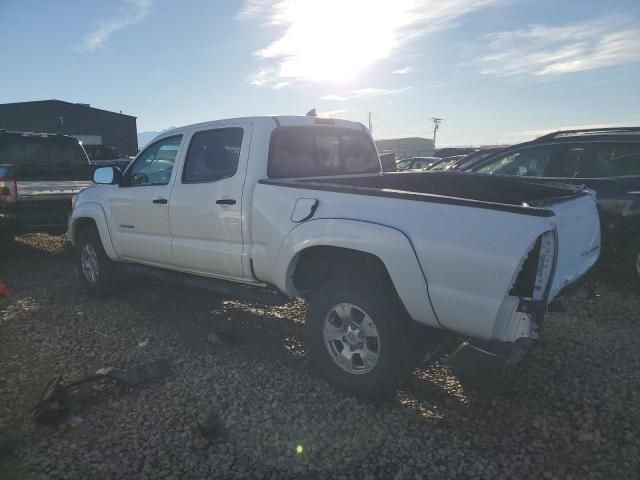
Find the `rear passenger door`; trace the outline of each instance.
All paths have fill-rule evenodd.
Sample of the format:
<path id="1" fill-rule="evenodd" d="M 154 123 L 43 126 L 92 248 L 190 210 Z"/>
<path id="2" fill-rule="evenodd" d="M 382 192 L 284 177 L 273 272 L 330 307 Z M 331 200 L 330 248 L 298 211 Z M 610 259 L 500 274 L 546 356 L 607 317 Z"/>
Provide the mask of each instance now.
<path id="1" fill-rule="evenodd" d="M 242 261 L 243 246 L 242 227 L 242 198 L 251 134 L 251 126 L 247 124 L 226 124 L 215 128 L 201 129 L 193 132 L 182 168 L 171 194 L 169 212 L 173 254 L 177 268 L 191 272 L 226 278 L 241 279 L 249 274 L 243 271 Z"/>

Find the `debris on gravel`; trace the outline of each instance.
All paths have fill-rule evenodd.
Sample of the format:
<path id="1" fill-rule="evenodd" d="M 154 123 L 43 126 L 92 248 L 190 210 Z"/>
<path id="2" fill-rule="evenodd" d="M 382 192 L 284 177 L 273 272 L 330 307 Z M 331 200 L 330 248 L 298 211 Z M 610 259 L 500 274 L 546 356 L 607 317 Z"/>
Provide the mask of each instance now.
<path id="1" fill-rule="evenodd" d="M 62 236 L 33 235 L 19 238 L 12 250 L 0 253 L 0 276 L 12 293 L 0 301 L 0 432 L 12 432 L 0 461 L 0 479 L 173 478 L 466 479 L 583 479 L 640 478 L 640 290 L 615 274 L 601 269 L 589 275 L 589 284 L 564 299 L 565 312 L 548 313 L 541 338 L 521 363 L 493 379 L 462 381 L 441 364 L 416 369 L 408 385 L 388 402 L 365 403 L 333 390 L 310 366 L 302 344 L 305 303 L 297 300 L 280 307 L 265 307 L 157 285 L 123 285 L 117 294 L 100 300 L 82 293 L 73 268 L 71 248 Z M 89 386 L 72 408 L 76 420 L 53 427 L 34 423 L 28 416 L 50 378 L 84 378 L 110 366 L 125 369 L 160 359 L 170 360 L 173 375 L 134 388 L 119 384 Z"/>

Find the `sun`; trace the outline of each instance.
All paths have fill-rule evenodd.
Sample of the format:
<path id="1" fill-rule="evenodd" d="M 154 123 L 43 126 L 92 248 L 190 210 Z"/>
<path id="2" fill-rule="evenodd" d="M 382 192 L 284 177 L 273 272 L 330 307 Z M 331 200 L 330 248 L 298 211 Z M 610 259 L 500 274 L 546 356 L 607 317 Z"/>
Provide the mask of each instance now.
<path id="1" fill-rule="evenodd" d="M 398 28 L 410 22 L 410 2 L 405 0 L 392 1 L 372 0 L 324 0 L 320 2 L 308 1 L 285 0 L 277 4 L 273 24 L 286 26 L 284 35 L 257 53 L 263 59 L 279 59 L 277 75 L 282 79 L 293 78 L 315 81 L 344 81 L 353 79 L 366 68 L 389 56 L 400 40 L 397 35 Z"/>

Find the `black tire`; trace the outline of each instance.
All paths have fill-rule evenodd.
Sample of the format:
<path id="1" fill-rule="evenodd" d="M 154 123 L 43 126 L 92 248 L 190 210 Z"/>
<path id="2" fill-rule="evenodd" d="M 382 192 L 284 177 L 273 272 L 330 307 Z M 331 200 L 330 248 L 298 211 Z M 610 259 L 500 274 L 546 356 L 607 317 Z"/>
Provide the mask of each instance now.
<path id="1" fill-rule="evenodd" d="M 630 276 L 636 283 L 636 284 L 640 285 L 640 237 L 631 242 L 627 250 L 625 261 L 625 268 Z"/>
<path id="2" fill-rule="evenodd" d="M 408 333 L 407 315 L 399 302 L 392 286 L 387 282 L 355 277 L 332 278 L 312 294 L 306 318 L 306 344 L 310 352 L 311 359 L 318 370 L 333 386 L 355 396 L 371 400 L 378 400 L 394 394 L 410 375 L 416 363 L 416 351 L 411 337 Z M 324 339 L 325 320 L 334 307 L 342 303 L 349 303 L 366 313 L 374 322 L 379 338 L 377 362 L 373 368 L 365 373 L 350 373 L 338 365 Z"/>
<path id="3" fill-rule="evenodd" d="M 94 228 L 88 228 L 79 232 L 76 244 L 76 265 L 81 282 L 88 293 L 97 296 L 104 296 L 109 294 L 113 291 L 115 284 L 115 275 L 114 262 L 107 255 L 102 244 L 99 234 Z M 96 256 L 97 270 L 97 274 L 92 282 L 91 276 L 83 268 L 83 251 L 87 246 L 95 252 Z"/>

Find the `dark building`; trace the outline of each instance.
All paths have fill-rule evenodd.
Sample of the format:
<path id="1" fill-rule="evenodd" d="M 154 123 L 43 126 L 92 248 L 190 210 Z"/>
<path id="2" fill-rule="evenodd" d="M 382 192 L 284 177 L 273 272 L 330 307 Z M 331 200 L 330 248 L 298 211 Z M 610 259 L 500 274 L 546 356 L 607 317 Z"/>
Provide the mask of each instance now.
<path id="1" fill-rule="evenodd" d="M 0 129 L 16 131 L 22 131 L 65 134 L 76 137 L 85 144 L 98 144 L 114 146 L 123 154 L 130 155 L 135 155 L 138 150 L 136 117 L 120 113 L 112 112 L 91 107 L 87 104 L 72 103 L 58 100 L 45 100 L 26 102 L 0 104 Z"/>

